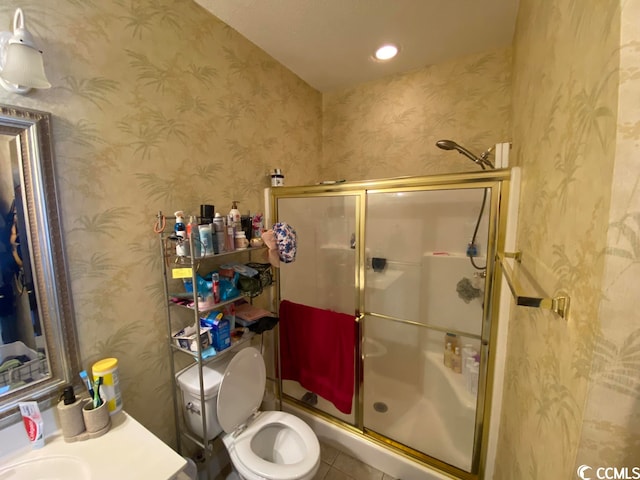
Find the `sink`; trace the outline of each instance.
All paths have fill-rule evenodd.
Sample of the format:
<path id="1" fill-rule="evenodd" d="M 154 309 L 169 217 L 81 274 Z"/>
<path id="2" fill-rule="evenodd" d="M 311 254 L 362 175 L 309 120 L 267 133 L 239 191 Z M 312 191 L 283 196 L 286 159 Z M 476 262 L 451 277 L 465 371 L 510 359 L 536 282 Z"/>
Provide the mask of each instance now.
<path id="1" fill-rule="evenodd" d="M 0 480 L 91 480 L 90 468 L 86 462 L 76 457 L 67 455 L 50 455 L 23 461 L 17 462 L 7 466 L 0 467 Z"/>

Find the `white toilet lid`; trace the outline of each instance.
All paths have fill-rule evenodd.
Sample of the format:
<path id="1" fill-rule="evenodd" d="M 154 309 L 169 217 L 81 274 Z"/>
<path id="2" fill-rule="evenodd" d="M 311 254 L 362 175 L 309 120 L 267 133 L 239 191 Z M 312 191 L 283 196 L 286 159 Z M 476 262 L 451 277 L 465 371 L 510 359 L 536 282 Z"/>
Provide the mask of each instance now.
<path id="1" fill-rule="evenodd" d="M 227 367 L 220 385 L 217 402 L 217 413 L 219 424 L 226 433 L 231 433 L 244 423 L 259 407 L 263 398 L 266 381 L 266 369 L 262 356 L 258 350 L 252 347 L 248 347 L 237 353 L 230 362 Z"/>

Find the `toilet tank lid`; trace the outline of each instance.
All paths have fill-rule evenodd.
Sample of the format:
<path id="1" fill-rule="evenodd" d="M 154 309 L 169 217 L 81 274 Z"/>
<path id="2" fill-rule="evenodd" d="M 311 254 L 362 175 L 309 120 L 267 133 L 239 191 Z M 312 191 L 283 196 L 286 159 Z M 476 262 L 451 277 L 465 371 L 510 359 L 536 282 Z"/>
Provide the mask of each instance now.
<path id="1" fill-rule="evenodd" d="M 229 362 L 218 362 L 211 365 L 204 365 L 202 369 L 203 377 L 203 393 L 206 400 L 213 398 L 218 394 L 219 388 L 226 368 Z M 198 364 L 195 364 L 190 367 L 176 374 L 176 378 L 182 390 L 196 396 L 200 396 L 200 386 Z"/>

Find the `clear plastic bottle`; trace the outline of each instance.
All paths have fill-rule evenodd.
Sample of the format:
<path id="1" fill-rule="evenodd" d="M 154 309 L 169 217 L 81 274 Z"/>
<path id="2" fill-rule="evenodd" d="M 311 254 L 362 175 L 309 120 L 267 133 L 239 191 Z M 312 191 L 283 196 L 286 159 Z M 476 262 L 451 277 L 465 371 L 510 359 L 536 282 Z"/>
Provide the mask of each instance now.
<path id="1" fill-rule="evenodd" d="M 472 365 L 469 366 L 468 384 L 468 388 L 469 392 L 473 395 L 477 394 L 478 383 L 479 379 L 479 363 L 474 361 Z"/>
<path id="2" fill-rule="evenodd" d="M 187 236 L 191 239 L 193 246 L 193 257 L 197 258 L 201 257 L 202 253 L 201 242 L 199 232 L 199 227 L 195 216 L 190 216 L 189 222 L 187 226 Z"/>
<path id="3" fill-rule="evenodd" d="M 448 368 L 452 368 L 452 357 L 453 353 L 451 345 L 451 343 L 447 343 L 445 348 L 444 355 L 444 365 Z"/>
<path id="4" fill-rule="evenodd" d="M 204 224 L 199 226 L 199 230 L 200 240 L 202 251 L 201 253 L 203 257 L 210 256 L 214 254 L 213 236 L 212 232 L 213 230 L 211 224 Z"/>
<path id="5" fill-rule="evenodd" d="M 452 366 L 451 367 L 453 371 L 457 373 L 461 373 L 462 372 L 461 367 L 461 356 L 459 347 L 456 347 L 452 356 L 452 358 L 451 362 Z"/>

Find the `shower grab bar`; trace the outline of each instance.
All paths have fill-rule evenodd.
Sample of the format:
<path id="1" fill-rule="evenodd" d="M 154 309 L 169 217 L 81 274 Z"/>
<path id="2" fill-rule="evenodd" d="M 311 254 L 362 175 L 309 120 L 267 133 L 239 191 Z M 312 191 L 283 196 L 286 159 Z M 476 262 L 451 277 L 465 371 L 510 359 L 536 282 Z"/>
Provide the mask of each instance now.
<path id="1" fill-rule="evenodd" d="M 525 269 L 521 263 L 522 254 L 519 252 L 505 252 L 497 254 L 498 260 L 502 268 L 503 273 L 515 301 L 516 305 L 537 308 L 548 309 L 559 315 L 559 316 L 567 321 L 569 312 L 570 298 L 568 294 L 564 292 L 560 292 L 555 296 L 551 297 L 544 295 L 527 295 L 522 292 L 526 291 L 518 279 L 526 276 L 527 280 L 539 294 L 542 290 L 538 284 Z M 514 259 L 514 268 L 507 262 L 508 257 Z"/>
<path id="2" fill-rule="evenodd" d="M 429 329 L 445 333 L 451 333 L 456 335 L 480 340 L 484 345 L 488 342 L 482 339 L 481 335 L 440 326 L 403 319 L 396 317 L 370 312 L 365 312 L 364 315 L 393 321 L 413 326 L 423 327 Z"/>

